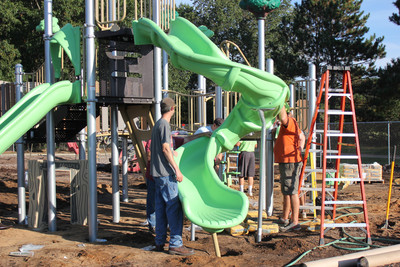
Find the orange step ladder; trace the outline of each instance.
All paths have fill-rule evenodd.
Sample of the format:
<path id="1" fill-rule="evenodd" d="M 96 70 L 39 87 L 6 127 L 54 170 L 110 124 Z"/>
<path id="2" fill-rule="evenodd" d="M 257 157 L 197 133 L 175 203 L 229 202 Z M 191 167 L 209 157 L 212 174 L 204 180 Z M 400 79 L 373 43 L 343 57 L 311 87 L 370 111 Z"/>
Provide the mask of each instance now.
<path id="1" fill-rule="evenodd" d="M 320 227 L 320 245 L 325 244 L 324 235 L 327 231 L 333 228 L 358 228 L 366 233 L 366 242 L 371 244 L 371 240 L 368 217 L 363 175 L 357 178 L 340 178 L 340 165 L 341 159 L 352 160 L 356 160 L 358 167 L 358 173 L 363 174 L 362 169 L 361 156 L 358 135 L 356 117 L 350 73 L 350 67 L 327 66 L 326 70 L 321 78 L 320 88 L 315 108 L 315 112 L 311 123 L 309 135 L 307 140 L 305 154 L 300 177 L 299 196 L 301 191 L 307 188 L 301 187 L 304 175 L 307 173 L 313 172 L 322 174 L 322 183 L 319 188 L 311 190 L 319 191 L 321 196 L 321 206 L 315 206 L 311 208 L 321 210 Z M 363 209 L 363 222 L 341 223 L 325 223 L 326 211 L 331 210 L 332 221 L 336 219 L 336 206 L 351 205 L 356 206 Z M 340 182 L 355 182 L 359 184 L 360 188 L 360 194 L 359 199 L 349 200 L 338 200 L 338 186 Z M 309 153 L 315 153 L 320 156 L 321 160 L 320 168 L 306 169 L 307 162 Z M 336 77 L 334 72 L 343 72 L 343 80 L 341 88 L 337 89 L 330 88 L 330 79 L 335 82 L 334 78 Z M 351 118 L 349 123 L 352 124 L 352 132 L 344 132 L 345 117 Z M 323 122 L 323 129 L 316 129 L 316 122 L 319 114 L 324 114 L 320 117 Z M 327 160 L 335 160 L 335 169 L 327 169 Z M 337 146 L 336 150 L 329 149 L 329 144 L 337 139 Z M 319 143 L 312 139 L 314 132 L 320 135 Z M 336 106 L 340 105 L 340 109 L 331 109 L 331 106 L 335 106 L 335 98 L 339 100 L 340 104 L 336 102 Z M 314 152 L 310 148 L 312 143 L 317 145 Z M 333 182 L 333 187 L 327 186 L 327 182 Z M 346 149 L 346 154 L 341 153 L 344 146 Z M 336 122 L 333 127 L 331 121 Z M 323 109 L 320 108 L 323 103 Z M 337 129 L 331 130 L 336 127 L 337 125 Z"/>

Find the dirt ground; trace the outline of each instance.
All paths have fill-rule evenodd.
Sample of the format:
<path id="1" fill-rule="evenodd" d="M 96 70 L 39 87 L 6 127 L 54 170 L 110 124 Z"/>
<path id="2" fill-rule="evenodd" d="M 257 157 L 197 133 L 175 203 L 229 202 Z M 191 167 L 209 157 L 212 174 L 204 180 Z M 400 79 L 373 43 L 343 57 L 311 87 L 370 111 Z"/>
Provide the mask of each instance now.
<path id="1" fill-rule="evenodd" d="M 40 231 L 30 229 L 25 225 L 18 225 L 18 209 L 16 155 L 12 153 L 6 153 L 0 156 L 0 217 L 1 223 L 12 227 L 0 231 L 0 266 L 187 266 L 283 266 L 289 264 L 306 251 L 314 249 L 295 264 L 355 252 L 328 246 L 316 248 L 319 244 L 319 232 L 308 231 L 304 223 L 302 231 L 264 235 L 261 243 L 256 243 L 254 233 L 235 237 L 225 232 L 219 233 L 218 237 L 222 258 L 216 257 L 211 235 L 201 230 L 196 231 L 196 241 L 190 241 L 189 221 L 185 221 L 183 238 L 185 245 L 195 250 L 195 254 L 187 257 L 173 256 L 165 253 L 146 251 L 142 249 L 153 244 L 154 236 L 141 223 L 145 221 L 145 207 L 146 185 L 141 174 L 129 173 L 129 203 L 121 202 L 121 217 L 119 223 L 113 223 L 112 213 L 111 172 L 98 171 L 98 228 L 97 237 L 106 242 L 88 243 L 89 232 L 88 227 L 70 224 L 69 181 L 62 172 L 57 172 L 57 231 L 50 233 L 47 229 Z M 390 170 L 384 170 L 385 183 L 370 183 L 365 184 L 371 233 L 374 245 L 388 246 L 400 243 L 400 185 L 393 184 L 389 221 L 392 229 L 384 230 L 380 229 L 385 222 L 386 205 L 388 196 Z M 34 256 L 22 257 L 9 256 L 10 252 L 15 252 L 26 244 L 43 245 L 42 249 L 34 250 Z M 280 190 L 277 176 L 276 175 L 274 190 L 274 216 L 267 220 L 276 220 L 282 210 Z M 359 185 L 351 185 L 340 191 L 339 197 L 345 199 L 355 195 L 359 190 Z M 343 233 L 338 229 L 332 229 L 325 236 L 325 244 L 343 237 Z M 75 155 L 65 152 L 56 155 L 57 159 L 75 159 Z M 258 189 L 258 179 L 256 176 L 254 197 L 250 198 L 250 203 L 257 203 Z M 27 154 L 25 159 L 45 159 L 45 154 Z M 351 231 L 351 236 L 366 237 L 359 231 Z M 107 156 L 103 155 L 99 162 L 108 160 Z M 400 174 L 396 172 L 394 177 L 398 179 Z M 312 220 L 312 214 L 309 214 L 307 219 Z M 344 219 L 351 221 L 354 217 Z M 400 264 L 393 264 L 390 266 L 400 266 Z"/>

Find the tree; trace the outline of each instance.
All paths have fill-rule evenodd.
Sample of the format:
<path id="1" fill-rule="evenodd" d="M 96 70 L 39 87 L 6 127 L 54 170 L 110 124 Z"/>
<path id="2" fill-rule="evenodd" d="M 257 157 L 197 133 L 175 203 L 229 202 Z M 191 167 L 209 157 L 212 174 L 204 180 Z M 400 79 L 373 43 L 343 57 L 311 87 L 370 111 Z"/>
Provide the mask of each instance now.
<path id="1" fill-rule="evenodd" d="M 394 23 L 398 25 L 400 25 L 400 0 L 395 0 L 397 1 L 393 3 L 397 8 L 398 9 L 398 13 L 393 13 L 392 16 L 389 17 L 389 20 Z"/>
<path id="2" fill-rule="evenodd" d="M 376 59 L 381 58 L 385 56 L 385 48 L 382 43 L 383 37 L 377 37 L 374 35 L 365 37 L 369 30 L 365 25 L 369 16 L 360 11 L 362 0 L 304 0 L 299 4 L 295 2 L 293 18 L 289 15 L 283 19 L 282 27 L 279 29 L 284 35 L 284 42 L 287 42 L 289 47 L 298 55 L 296 63 L 291 63 L 295 66 L 312 62 L 316 64 L 317 68 L 317 77 L 320 77 L 320 69 L 327 65 L 368 66 L 365 68 L 372 68 Z M 286 71 L 290 72 L 290 68 Z"/>

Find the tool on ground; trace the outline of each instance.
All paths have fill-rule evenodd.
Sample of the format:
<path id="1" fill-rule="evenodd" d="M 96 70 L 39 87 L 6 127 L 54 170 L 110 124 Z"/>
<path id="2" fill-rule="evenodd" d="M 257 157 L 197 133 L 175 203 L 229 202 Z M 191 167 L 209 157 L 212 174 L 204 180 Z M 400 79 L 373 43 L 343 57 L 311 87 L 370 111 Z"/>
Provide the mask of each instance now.
<path id="1" fill-rule="evenodd" d="M 386 215 L 386 219 L 385 224 L 380 228 L 383 229 L 389 229 L 390 227 L 388 222 L 390 206 L 391 195 L 393 180 L 394 171 L 396 152 L 396 146 L 394 146 L 394 150 L 393 159 L 391 163 L 391 171 L 390 180 L 388 197 L 387 204 Z"/>

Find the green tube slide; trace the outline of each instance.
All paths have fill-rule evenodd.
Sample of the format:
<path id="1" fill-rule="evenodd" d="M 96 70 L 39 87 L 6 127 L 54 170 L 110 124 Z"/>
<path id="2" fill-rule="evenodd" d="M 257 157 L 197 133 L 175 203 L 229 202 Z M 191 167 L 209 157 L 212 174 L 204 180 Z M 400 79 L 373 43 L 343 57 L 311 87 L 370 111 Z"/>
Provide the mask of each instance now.
<path id="1" fill-rule="evenodd" d="M 189 220 L 210 232 L 218 232 L 241 223 L 246 217 L 248 209 L 248 199 L 245 194 L 227 187 L 222 183 L 213 168 L 214 159 L 217 154 L 233 148 L 236 143 L 244 136 L 251 132 L 260 131 L 262 124 L 258 110 L 263 110 L 267 128 L 272 125 L 274 119 L 289 96 L 289 91 L 287 86 L 280 78 L 255 68 L 232 62 L 197 27 L 184 18 L 178 17 L 170 23 L 169 34 L 164 33 L 153 21 L 144 18 L 133 22 L 133 28 L 135 44 L 152 44 L 165 50 L 169 55 L 172 63 L 175 67 L 191 71 L 202 75 L 210 79 L 227 91 L 233 91 L 241 93 L 241 98 L 224 122 L 210 137 L 202 137 L 186 144 L 177 150 L 178 154 L 176 159 L 184 176 L 183 182 L 179 183 L 179 194 L 185 214 Z"/>
<path id="2" fill-rule="evenodd" d="M 61 81 L 51 85 L 47 84 L 43 84 L 35 88 L 27 94 L 3 116 L 0 119 L 0 154 L 1 154 L 38 122 L 51 110 L 58 105 L 63 104 L 72 104 L 81 102 L 81 84 L 79 80 L 73 83 L 66 81 Z"/>

